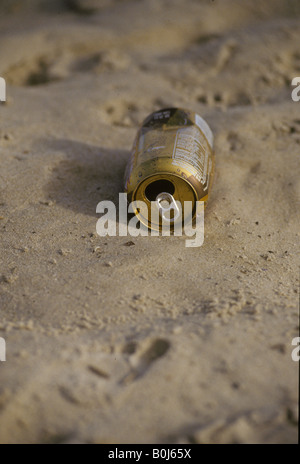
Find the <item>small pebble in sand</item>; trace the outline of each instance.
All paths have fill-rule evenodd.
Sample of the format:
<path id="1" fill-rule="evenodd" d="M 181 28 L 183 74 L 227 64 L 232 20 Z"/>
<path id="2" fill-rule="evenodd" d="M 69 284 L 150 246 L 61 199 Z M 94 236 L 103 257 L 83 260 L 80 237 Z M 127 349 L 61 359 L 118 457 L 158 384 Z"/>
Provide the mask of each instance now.
<path id="1" fill-rule="evenodd" d="M 59 249 L 58 252 L 60 255 L 65 256 L 66 256 L 71 253 L 71 250 L 63 249 Z"/>

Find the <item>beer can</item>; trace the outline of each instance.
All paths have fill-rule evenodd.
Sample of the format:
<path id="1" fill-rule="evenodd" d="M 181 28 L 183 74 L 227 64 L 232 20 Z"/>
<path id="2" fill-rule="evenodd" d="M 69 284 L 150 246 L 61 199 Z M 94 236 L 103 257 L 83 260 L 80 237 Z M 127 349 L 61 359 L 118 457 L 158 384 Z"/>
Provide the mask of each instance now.
<path id="1" fill-rule="evenodd" d="M 164 212 L 173 210 L 168 216 L 168 221 L 173 225 L 180 221 L 185 221 L 188 214 L 193 221 L 197 213 L 197 202 L 202 201 L 206 203 L 211 186 L 214 169 L 213 134 L 207 123 L 200 115 L 184 109 L 176 108 L 168 108 L 153 112 L 145 119 L 137 133 L 132 150 L 132 154 L 125 173 L 125 189 L 129 203 L 142 201 L 146 208 L 142 209 L 137 207 L 134 211 L 142 223 L 148 227 L 156 230 L 161 229 Z M 154 217 L 152 206 L 157 205 L 160 215 Z M 177 214 L 176 205 L 181 206 L 180 215 Z M 189 209 L 185 208 L 185 204 L 189 204 Z"/>

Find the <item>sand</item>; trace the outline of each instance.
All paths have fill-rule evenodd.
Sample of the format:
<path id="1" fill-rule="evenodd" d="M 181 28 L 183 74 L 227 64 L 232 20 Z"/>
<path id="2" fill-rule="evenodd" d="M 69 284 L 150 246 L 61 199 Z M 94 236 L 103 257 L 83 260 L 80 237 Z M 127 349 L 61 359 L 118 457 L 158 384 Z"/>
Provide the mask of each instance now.
<path id="1" fill-rule="evenodd" d="M 291 100 L 291 78 L 300 75 L 299 34 L 300 14 L 299 1 L 170 0 L 62 2 L 8 0 L 1 2 L 0 31 L 0 75 L 7 81 L 7 102 L 0 104 L 0 229 L 1 233 L 0 304 L 0 336 L 6 340 L 6 362 L 0 362 L 0 443 L 297 443 L 299 363 L 291 361 L 292 339 L 299 334 L 298 302 L 299 276 L 299 198 L 300 104 Z M 208 121 L 215 136 L 216 175 L 205 217 L 205 241 L 200 248 L 185 248 L 185 237 L 99 237 L 96 233 L 96 205 L 103 200 L 118 201 L 118 193 L 123 191 L 123 175 L 138 126 L 151 111 L 174 105 L 196 111 Z"/>

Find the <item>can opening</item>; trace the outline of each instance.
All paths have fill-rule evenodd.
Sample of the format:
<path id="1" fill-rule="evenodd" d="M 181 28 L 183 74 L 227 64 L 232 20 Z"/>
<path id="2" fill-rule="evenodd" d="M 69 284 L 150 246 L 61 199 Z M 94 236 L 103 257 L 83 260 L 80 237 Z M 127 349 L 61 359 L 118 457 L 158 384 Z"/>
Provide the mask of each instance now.
<path id="1" fill-rule="evenodd" d="M 168 180 L 164 179 L 159 179 L 147 185 L 147 186 L 145 190 L 145 194 L 146 198 L 150 201 L 155 201 L 158 195 L 163 192 L 170 193 L 168 194 L 173 195 L 175 191 L 175 187 L 174 187 L 173 183 Z"/>

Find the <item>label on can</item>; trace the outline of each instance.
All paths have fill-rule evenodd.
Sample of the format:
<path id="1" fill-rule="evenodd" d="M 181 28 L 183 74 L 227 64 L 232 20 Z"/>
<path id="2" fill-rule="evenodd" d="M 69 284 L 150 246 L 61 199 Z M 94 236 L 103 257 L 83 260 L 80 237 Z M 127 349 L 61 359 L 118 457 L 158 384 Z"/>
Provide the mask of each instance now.
<path id="1" fill-rule="evenodd" d="M 127 167 L 125 179 L 125 188 L 129 194 L 135 194 L 139 185 L 147 178 L 161 174 L 167 179 L 171 176 L 178 199 L 182 200 L 186 194 L 182 186 L 177 190 L 175 177 L 182 179 L 193 191 L 198 199 L 207 197 L 213 171 L 213 135 L 208 125 L 202 117 L 190 111 L 177 108 L 169 108 L 152 113 L 146 118 L 141 127 L 134 142 L 131 159 Z M 141 190 L 137 195 L 146 196 L 145 192 Z"/>
<path id="2" fill-rule="evenodd" d="M 202 117 L 197 114 L 195 114 L 195 122 L 196 124 L 200 129 L 202 131 L 211 147 L 212 149 L 213 147 L 213 135 L 211 130 L 206 122 Z"/>
<path id="3" fill-rule="evenodd" d="M 212 164 L 210 148 L 208 142 L 196 126 L 192 126 L 188 127 L 184 127 L 177 130 L 172 158 L 173 158 L 172 164 L 189 170 L 191 174 L 202 184 L 203 190 L 207 190 L 209 182 L 209 178 L 212 168 Z"/>

